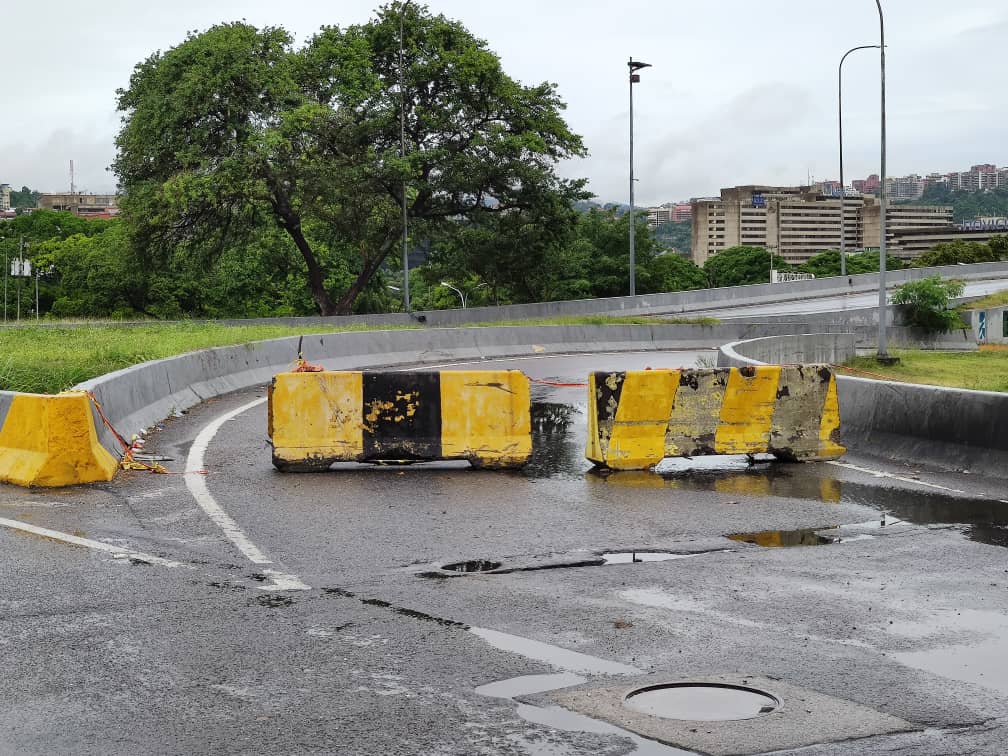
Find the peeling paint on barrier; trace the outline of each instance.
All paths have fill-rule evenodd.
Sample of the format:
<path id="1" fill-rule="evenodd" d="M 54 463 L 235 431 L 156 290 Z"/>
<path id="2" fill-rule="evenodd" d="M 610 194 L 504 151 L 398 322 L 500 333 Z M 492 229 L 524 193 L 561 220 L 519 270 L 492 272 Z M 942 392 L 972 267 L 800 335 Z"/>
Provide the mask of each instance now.
<path id="1" fill-rule="evenodd" d="M 836 459 L 846 451 L 839 443 L 839 415 L 835 379 L 830 368 L 822 364 L 731 368 L 593 373 L 589 379 L 589 408 L 587 458 L 598 465 L 615 469 L 642 469 L 652 467 L 666 457 L 723 454 L 771 454 L 786 460 L 813 460 Z"/>
<path id="2" fill-rule="evenodd" d="M 290 471 L 324 470 L 336 461 L 396 461 L 467 460 L 476 467 L 511 468 L 523 466 L 531 456 L 530 388 L 527 376 L 517 371 L 366 372 L 281 373 L 275 377 L 269 393 L 268 429 L 273 445 L 273 463 L 278 469 Z"/>

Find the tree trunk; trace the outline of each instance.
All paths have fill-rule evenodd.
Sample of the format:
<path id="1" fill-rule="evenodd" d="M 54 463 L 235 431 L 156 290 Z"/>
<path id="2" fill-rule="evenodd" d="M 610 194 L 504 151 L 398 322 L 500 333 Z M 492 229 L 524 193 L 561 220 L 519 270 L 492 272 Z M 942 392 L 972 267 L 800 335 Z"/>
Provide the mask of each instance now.
<path id="1" fill-rule="evenodd" d="M 294 242 L 301 254 L 306 264 L 308 272 L 308 284 L 311 295 L 319 309 L 320 315 L 325 316 L 348 314 L 340 311 L 338 305 L 333 302 L 324 285 L 323 271 L 302 232 L 299 219 L 291 213 L 282 216 L 282 225 Z"/>
<path id="2" fill-rule="evenodd" d="M 386 258 L 394 239 L 386 239 L 381 248 L 380 253 L 370 260 L 365 260 L 364 268 L 344 295 L 335 305 L 336 314 L 343 315 L 352 315 L 352 307 L 357 297 L 377 271 Z"/>

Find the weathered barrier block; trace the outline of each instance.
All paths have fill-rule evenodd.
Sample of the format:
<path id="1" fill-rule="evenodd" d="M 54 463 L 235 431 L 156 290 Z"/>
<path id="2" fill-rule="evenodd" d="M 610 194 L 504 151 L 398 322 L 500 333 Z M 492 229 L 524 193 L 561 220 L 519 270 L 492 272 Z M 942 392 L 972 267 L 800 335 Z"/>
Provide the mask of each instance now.
<path id="1" fill-rule="evenodd" d="M 56 395 L 14 394 L 0 432 L 0 481 L 26 486 L 44 486 L 53 487 L 112 480 L 118 467 L 118 462 L 98 441 L 89 397 L 81 392 Z"/>
<path id="2" fill-rule="evenodd" d="M 531 454 L 530 390 L 528 378 L 519 371 L 366 372 L 326 372 L 282 373 L 275 376 L 269 391 L 268 430 L 273 446 L 273 464 L 282 471 L 324 470 L 336 461 L 422 461 L 464 459 L 476 467 L 513 468 L 524 466 Z"/>
<path id="3" fill-rule="evenodd" d="M 586 457 L 597 465 L 617 469 L 643 469 L 654 466 L 664 457 L 769 453 L 786 460 L 834 460 L 846 451 L 839 443 L 839 415 L 835 380 L 832 370 L 826 365 L 798 365 L 731 368 L 637 371 L 590 374 L 589 382 L 588 439 Z"/>

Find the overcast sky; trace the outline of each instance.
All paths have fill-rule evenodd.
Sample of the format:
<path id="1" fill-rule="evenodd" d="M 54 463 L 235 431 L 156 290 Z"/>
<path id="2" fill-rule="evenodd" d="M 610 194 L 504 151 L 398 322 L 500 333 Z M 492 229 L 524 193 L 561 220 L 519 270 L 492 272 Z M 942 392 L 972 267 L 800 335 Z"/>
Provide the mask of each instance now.
<path id="1" fill-rule="evenodd" d="M 721 187 L 747 183 L 794 184 L 838 176 L 837 67 L 843 52 L 857 45 L 879 43 L 878 13 L 873 1 L 805 2 L 798 0 L 721 0 L 714 2 L 659 0 L 493 0 L 431 0 L 427 7 L 462 22 L 500 56 L 505 71 L 525 83 L 554 82 L 567 105 L 567 121 L 585 140 L 590 156 L 561 166 L 563 175 L 587 177 L 599 201 L 628 202 L 629 89 L 626 64 L 629 56 L 651 63 L 634 91 L 636 203 L 643 205 L 716 194 Z M 188 30 L 203 30 L 216 23 L 244 19 L 258 26 L 283 25 L 301 42 L 323 25 L 367 22 L 378 3 L 367 0 L 245 0 L 173 0 L 168 4 L 115 0 L 94 4 L 53 0 L 47 3 L 10 3 L 0 13 L 4 74 L 0 81 L 0 182 L 52 192 L 69 189 L 69 163 L 74 160 L 76 188 L 93 192 L 113 191 L 115 179 L 106 169 L 114 158 L 114 137 L 119 127 L 114 90 L 127 84 L 133 67 L 153 52 L 180 44 Z M 1008 41 L 1008 5 L 1002 0 L 884 0 L 887 43 L 888 174 L 948 172 L 979 163 L 1008 164 L 1005 135 L 1008 116 L 1003 45 Z M 844 64 L 845 179 L 879 172 L 879 57 L 876 49 L 854 52 Z"/>

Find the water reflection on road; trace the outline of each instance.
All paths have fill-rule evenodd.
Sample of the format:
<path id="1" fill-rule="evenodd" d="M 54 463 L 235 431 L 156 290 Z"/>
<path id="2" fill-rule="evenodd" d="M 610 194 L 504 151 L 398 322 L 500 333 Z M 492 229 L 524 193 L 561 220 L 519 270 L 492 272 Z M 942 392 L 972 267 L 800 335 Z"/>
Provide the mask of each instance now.
<path id="1" fill-rule="evenodd" d="M 683 491 L 698 491 L 730 494 L 814 500 L 829 504 L 851 504 L 867 506 L 917 525 L 944 524 L 963 526 L 965 535 L 975 541 L 1008 548 L 1008 504 L 992 499 L 956 497 L 939 491 L 915 490 L 837 479 L 831 467 L 820 464 L 791 465 L 780 463 L 759 463 L 752 465 L 743 457 L 698 459 L 695 464 L 678 460 L 664 462 L 654 471 L 598 471 L 584 457 L 587 420 L 585 405 L 537 402 L 532 405 L 533 455 L 523 474 L 532 479 L 549 478 L 584 479 L 590 484 Z"/>

